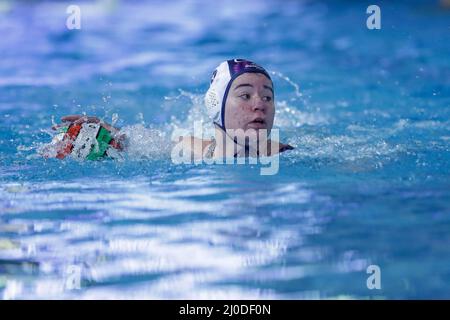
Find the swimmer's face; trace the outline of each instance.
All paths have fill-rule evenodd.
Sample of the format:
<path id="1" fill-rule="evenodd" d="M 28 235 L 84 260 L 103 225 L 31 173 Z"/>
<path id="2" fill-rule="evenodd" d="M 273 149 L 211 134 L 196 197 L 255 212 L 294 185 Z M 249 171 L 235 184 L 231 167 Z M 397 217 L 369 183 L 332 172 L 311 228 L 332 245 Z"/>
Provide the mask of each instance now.
<path id="1" fill-rule="evenodd" d="M 261 129 L 266 129 L 268 133 L 272 129 L 275 111 L 273 88 L 272 82 L 265 75 L 258 73 L 244 73 L 236 78 L 233 82 L 228 93 L 225 109 L 225 128 L 230 129 L 243 129 L 244 131 L 248 129 L 253 129 L 257 131 Z"/>

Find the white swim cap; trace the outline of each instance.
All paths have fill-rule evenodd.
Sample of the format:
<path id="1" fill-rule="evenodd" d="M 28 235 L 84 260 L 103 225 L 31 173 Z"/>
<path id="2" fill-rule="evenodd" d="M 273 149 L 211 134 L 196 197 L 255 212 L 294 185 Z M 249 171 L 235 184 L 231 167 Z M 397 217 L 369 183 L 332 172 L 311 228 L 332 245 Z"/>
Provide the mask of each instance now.
<path id="1" fill-rule="evenodd" d="M 240 75 L 246 73 L 260 73 L 265 75 L 270 81 L 271 79 L 267 71 L 262 67 L 250 61 L 242 59 L 235 59 L 222 62 L 215 70 L 212 75 L 210 86 L 205 96 L 205 103 L 208 114 L 213 121 L 215 123 L 225 130 L 225 121 L 224 117 L 225 113 L 225 107 L 227 95 L 233 81 Z"/>

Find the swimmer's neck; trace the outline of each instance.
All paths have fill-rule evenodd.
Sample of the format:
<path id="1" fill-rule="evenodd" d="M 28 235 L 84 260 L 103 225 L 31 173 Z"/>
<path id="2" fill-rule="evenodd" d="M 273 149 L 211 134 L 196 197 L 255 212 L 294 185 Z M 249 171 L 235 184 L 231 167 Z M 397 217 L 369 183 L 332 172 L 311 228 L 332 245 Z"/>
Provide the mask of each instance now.
<path id="1" fill-rule="evenodd" d="M 243 145 L 236 142 L 230 135 L 225 132 L 222 128 L 215 124 L 215 140 L 216 146 L 213 154 L 213 158 L 236 157 L 254 157 L 270 155 L 272 153 L 278 153 L 278 143 L 273 147 L 277 148 L 276 151 L 271 152 L 271 141 L 266 137 L 261 137 L 264 139 L 258 141 L 258 143 L 251 143 L 248 145 Z"/>

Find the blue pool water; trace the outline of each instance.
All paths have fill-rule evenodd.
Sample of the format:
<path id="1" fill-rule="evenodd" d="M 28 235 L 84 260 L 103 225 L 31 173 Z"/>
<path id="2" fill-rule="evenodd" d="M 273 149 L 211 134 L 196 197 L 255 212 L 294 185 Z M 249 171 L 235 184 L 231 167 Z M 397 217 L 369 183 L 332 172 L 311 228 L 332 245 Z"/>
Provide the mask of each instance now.
<path id="1" fill-rule="evenodd" d="M 382 13 L 382 30 L 366 29 L 366 1 L 177 1 L 78 1 L 81 9 L 81 30 L 69 30 L 65 27 L 69 2 L 1 1 L 0 8 L 0 295 L 4 299 L 104 298 L 211 299 L 353 299 L 450 298 L 450 38 L 450 12 L 432 1 L 377 1 Z M 204 119 L 201 99 L 208 86 L 211 72 L 221 60 L 244 56 L 270 69 L 275 83 L 277 110 L 275 123 L 283 140 L 296 148 L 281 155 L 278 175 L 260 176 L 260 165 L 174 165 L 170 158 L 170 134 L 174 128 L 189 128 L 193 121 Z M 38 152 L 51 138 L 50 126 L 63 115 L 86 112 L 122 127 L 130 137 L 130 148 L 123 160 L 86 161 L 43 159 Z M 381 289 L 368 289 L 366 268 L 373 264 L 380 268 Z"/>

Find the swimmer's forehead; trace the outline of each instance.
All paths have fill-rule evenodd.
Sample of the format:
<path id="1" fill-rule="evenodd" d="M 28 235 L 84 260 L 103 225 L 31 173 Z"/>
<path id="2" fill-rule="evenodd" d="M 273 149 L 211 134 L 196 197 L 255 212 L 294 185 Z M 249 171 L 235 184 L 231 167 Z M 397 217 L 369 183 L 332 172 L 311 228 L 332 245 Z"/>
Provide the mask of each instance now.
<path id="1" fill-rule="evenodd" d="M 258 73 L 244 73 L 236 78 L 233 82 L 231 89 L 234 90 L 241 88 L 247 87 L 250 88 L 257 88 L 262 87 L 273 92 L 273 88 L 272 81 L 268 79 L 265 75 Z"/>

